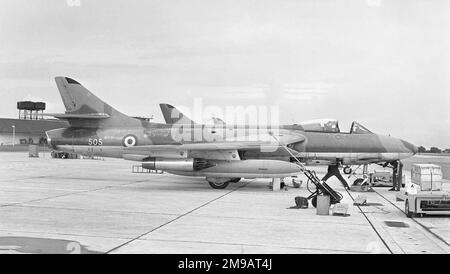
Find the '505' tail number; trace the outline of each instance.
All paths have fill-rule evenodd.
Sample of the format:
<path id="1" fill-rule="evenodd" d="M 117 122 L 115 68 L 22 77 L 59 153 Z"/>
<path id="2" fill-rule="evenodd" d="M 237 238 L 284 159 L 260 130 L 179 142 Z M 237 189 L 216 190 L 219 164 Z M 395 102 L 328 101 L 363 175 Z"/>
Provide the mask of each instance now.
<path id="1" fill-rule="evenodd" d="M 97 139 L 95 139 L 89 138 L 88 141 L 88 145 L 91 146 L 101 146 L 103 143 L 101 138 Z"/>

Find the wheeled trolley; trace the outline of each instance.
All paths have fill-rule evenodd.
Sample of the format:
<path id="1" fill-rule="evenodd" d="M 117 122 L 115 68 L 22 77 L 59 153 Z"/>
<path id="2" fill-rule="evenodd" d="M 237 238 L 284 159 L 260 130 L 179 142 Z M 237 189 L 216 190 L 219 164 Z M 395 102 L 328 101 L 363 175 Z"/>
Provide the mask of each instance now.
<path id="1" fill-rule="evenodd" d="M 311 195 L 307 197 L 308 200 L 311 199 L 311 202 L 314 207 L 317 207 L 317 196 L 320 195 L 326 195 L 330 197 L 330 204 L 334 204 L 338 203 L 342 200 L 343 196 L 338 192 L 333 189 L 327 184 L 326 183 L 321 181 L 317 176 L 314 171 L 309 170 L 305 170 L 304 173 L 307 177 L 308 179 L 308 183 L 310 182 L 314 184 L 316 188 L 316 190 L 315 191 L 311 193 Z"/>

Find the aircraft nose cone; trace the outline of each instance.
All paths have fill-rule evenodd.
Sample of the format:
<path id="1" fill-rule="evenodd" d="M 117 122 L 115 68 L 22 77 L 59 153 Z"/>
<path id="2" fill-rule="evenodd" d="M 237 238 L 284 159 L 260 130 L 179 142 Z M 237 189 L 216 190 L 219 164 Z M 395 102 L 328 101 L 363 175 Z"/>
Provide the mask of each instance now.
<path id="1" fill-rule="evenodd" d="M 406 141 L 402 140 L 401 140 L 405 147 L 409 150 L 414 154 L 417 154 L 418 152 L 418 147 Z"/>

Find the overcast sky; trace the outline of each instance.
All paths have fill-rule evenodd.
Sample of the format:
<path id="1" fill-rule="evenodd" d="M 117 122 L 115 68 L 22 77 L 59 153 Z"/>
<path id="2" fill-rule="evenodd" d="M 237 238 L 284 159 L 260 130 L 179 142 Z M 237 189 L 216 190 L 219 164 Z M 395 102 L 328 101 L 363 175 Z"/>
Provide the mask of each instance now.
<path id="1" fill-rule="evenodd" d="M 163 121 L 158 104 L 164 102 L 179 106 L 192 107 L 196 98 L 202 98 L 203 106 L 213 105 L 223 107 L 237 105 L 276 105 L 280 107 L 281 123 L 293 123 L 316 118 L 335 118 L 340 120 L 341 130 L 347 131 L 352 121 L 357 120 L 373 131 L 406 139 L 417 145 L 450 148 L 450 1 L 378 0 L 329 1 L 303 0 L 284 1 L 206 0 L 201 1 L 59 0 L 2 0 L 0 8 L 0 117 L 17 117 L 16 100 L 41 100 L 47 102 L 48 112 L 64 112 L 54 80 L 55 76 L 69 76 L 77 80 L 101 98 L 126 114 L 144 116 L 155 115 L 155 121 Z"/>

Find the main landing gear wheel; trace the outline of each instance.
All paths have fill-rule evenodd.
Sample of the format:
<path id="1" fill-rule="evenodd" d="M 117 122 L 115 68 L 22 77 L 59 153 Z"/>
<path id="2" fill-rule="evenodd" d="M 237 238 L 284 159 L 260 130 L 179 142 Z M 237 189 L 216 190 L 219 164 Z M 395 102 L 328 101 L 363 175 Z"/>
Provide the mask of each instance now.
<path id="1" fill-rule="evenodd" d="M 405 202 L 405 213 L 408 218 L 410 218 L 414 217 L 415 214 L 409 210 L 409 203 L 407 199 Z"/>
<path id="2" fill-rule="evenodd" d="M 359 178 L 355 180 L 353 184 L 353 185 L 357 186 L 362 184 L 364 181 L 364 179 L 360 178 Z"/>
<path id="3" fill-rule="evenodd" d="M 208 181 L 209 184 L 212 188 L 217 189 L 224 189 L 228 187 L 226 186 L 228 186 L 230 182 L 210 182 Z"/>
<path id="4" fill-rule="evenodd" d="M 317 196 L 314 196 L 311 201 L 312 204 L 315 209 L 317 206 Z"/>
<path id="5" fill-rule="evenodd" d="M 352 168 L 349 166 L 347 166 L 343 168 L 343 170 L 344 174 L 348 175 L 352 173 Z"/>

